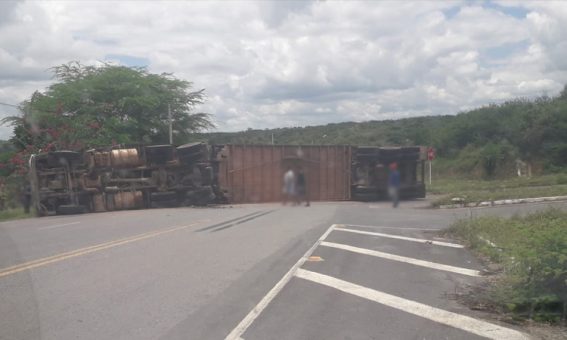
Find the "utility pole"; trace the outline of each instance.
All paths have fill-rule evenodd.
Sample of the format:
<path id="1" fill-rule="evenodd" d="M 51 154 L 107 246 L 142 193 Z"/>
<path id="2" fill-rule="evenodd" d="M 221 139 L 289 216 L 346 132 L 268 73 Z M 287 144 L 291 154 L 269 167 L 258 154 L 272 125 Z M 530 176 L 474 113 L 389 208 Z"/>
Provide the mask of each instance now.
<path id="1" fill-rule="evenodd" d="M 173 145 L 173 141 L 172 126 L 172 118 L 170 104 L 168 104 L 168 111 L 169 129 L 169 142 L 172 146 Z"/>
<path id="2" fill-rule="evenodd" d="M 431 187 L 432 179 L 432 162 L 435 158 L 435 149 L 431 147 L 429 147 L 427 151 L 427 158 L 429 162 L 429 184 Z"/>
<path id="3" fill-rule="evenodd" d="M 271 142 L 273 146 L 274 144 L 274 135 L 272 132 L 271 137 Z"/>
<path id="4" fill-rule="evenodd" d="M 430 159 L 429 164 L 429 184 L 431 187 L 432 181 L 432 162 Z"/>

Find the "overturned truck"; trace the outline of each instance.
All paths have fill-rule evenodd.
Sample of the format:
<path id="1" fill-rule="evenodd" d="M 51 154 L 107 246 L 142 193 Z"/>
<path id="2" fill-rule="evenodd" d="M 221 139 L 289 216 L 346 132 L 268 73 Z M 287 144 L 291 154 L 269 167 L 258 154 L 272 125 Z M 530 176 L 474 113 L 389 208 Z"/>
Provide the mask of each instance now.
<path id="1" fill-rule="evenodd" d="M 130 146 L 93 149 L 83 152 L 61 151 L 51 152 L 34 155 L 30 158 L 30 176 L 32 200 L 35 209 L 39 216 L 88 212 L 95 212 L 154 207 L 172 207 L 184 205 L 206 205 L 215 199 L 217 189 L 215 175 L 214 148 L 202 143 L 195 143 L 176 147 L 171 145 Z"/>
<path id="2" fill-rule="evenodd" d="M 424 170 L 425 157 L 424 147 L 366 147 L 342 145 L 208 145 L 201 142 L 177 147 L 170 145 L 125 146 L 93 149 L 82 152 L 62 151 L 44 153 L 30 157 L 30 178 L 33 204 L 39 216 L 59 214 L 198 205 L 205 205 L 212 202 L 245 203 L 275 202 L 282 199 L 282 176 L 288 169 L 303 170 L 307 180 L 307 193 L 312 201 L 333 201 L 350 200 L 369 201 L 387 199 L 388 165 L 394 162 L 398 164 L 401 181 L 400 196 L 404 199 L 425 197 Z"/>

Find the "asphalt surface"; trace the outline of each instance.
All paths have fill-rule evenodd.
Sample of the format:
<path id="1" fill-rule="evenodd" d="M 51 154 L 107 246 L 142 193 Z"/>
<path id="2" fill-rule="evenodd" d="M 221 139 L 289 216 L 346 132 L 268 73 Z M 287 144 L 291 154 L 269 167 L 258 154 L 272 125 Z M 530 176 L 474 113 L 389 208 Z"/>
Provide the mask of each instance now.
<path id="1" fill-rule="evenodd" d="M 202 208 L 154 209 L 32 219 L 0 223 L 0 339 L 222 339 L 228 338 L 257 339 L 478 339 L 483 337 L 458 322 L 448 325 L 435 316 L 447 312 L 481 321 L 483 316 L 460 305 L 451 297 L 483 278 L 456 272 L 451 269 L 482 270 L 481 266 L 465 249 L 436 244 L 454 241 L 439 239 L 436 230 L 444 228 L 457 219 L 488 214 L 510 216 L 553 206 L 565 208 L 565 203 L 506 206 L 497 208 L 436 210 L 424 209 L 425 202 L 403 202 L 398 210 L 385 203 L 316 203 L 309 207 L 286 207 L 276 204 L 266 204 Z M 415 306 L 424 306 L 422 312 L 416 314 Z M 311 256 L 302 264 L 305 254 Z"/>

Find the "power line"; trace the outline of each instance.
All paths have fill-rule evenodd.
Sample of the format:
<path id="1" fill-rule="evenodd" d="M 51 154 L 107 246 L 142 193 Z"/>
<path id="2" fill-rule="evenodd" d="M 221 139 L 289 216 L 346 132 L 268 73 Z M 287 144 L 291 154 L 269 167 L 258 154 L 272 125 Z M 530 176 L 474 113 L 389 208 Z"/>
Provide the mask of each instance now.
<path id="1" fill-rule="evenodd" d="M 0 105 L 3 105 L 12 107 L 17 108 L 21 110 L 22 108 L 22 107 L 17 105 L 11 104 L 0 102 Z M 54 113 L 61 114 L 61 112 L 59 111 L 41 110 L 40 110 L 41 112 Z M 37 111 L 38 110 L 34 109 L 35 110 Z"/>
<path id="2" fill-rule="evenodd" d="M 10 106 L 11 107 L 20 108 L 20 106 L 6 103 L 0 102 L 0 105 Z"/>

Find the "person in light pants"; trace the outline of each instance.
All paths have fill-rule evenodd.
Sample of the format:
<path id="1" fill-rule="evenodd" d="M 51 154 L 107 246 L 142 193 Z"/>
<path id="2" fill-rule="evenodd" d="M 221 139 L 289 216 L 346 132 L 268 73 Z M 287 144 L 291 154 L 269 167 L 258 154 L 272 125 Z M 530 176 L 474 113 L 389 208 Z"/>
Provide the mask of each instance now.
<path id="1" fill-rule="evenodd" d="M 307 187 L 307 182 L 305 174 L 302 168 L 298 168 L 298 170 L 296 176 L 295 190 L 296 192 L 296 204 L 299 205 L 304 201 L 305 201 L 305 205 L 306 207 L 310 206 L 310 202 Z"/>
<path id="2" fill-rule="evenodd" d="M 389 170 L 390 168 L 388 179 L 388 192 L 394 208 L 397 208 L 399 204 L 399 200 L 400 178 L 400 174 L 397 168 L 397 163 L 390 163 Z"/>
<path id="3" fill-rule="evenodd" d="M 290 168 L 285 172 L 283 180 L 283 204 L 286 205 L 288 201 L 290 201 L 294 202 L 296 193 L 295 190 L 296 190 L 295 185 L 296 180 L 294 171 Z"/>

